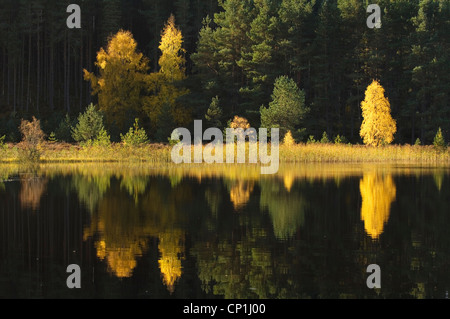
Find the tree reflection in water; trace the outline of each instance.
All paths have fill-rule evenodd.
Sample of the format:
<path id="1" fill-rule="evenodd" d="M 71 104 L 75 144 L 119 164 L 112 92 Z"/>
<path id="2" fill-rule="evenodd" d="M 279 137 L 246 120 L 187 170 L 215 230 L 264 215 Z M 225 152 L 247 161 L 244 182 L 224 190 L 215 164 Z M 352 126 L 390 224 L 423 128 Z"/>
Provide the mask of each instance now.
<path id="1" fill-rule="evenodd" d="M 361 219 L 364 223 L 365 229 L 368 235 L 372 237 L 372 239 L 377 239 L 383 232 L 384 226 L 388 221 L 392 202 L 396 199 L 396 187 L 391 175 L 378 174 L 375 172 L 370 172 L 368 173 L 364 173 L 364 175 L 360 182 L 360 190 L 362 199 L 361 214 Z"/>
<path id="2" fill-rule="evenodd" d="M 276 176 L 261 176 L 257 166 L 219 166 L 175 167 L 156 169 L 146 166 L 121 166 L 105 164 L 102 168 L 95 165 L 43 165 L 25 180 L 22 169 L 10 166 L 0 171 L 0 259 L 0 296 L 69 296 L 77 293 L 67 291 L 65 284 L 67 263 L 80 263 L 82 270 L 83 294 L 87 297 L 141 296 L 187 298 L 221 297 L 230 298 L 338 298 L 443 297 L 450 287 L 447 271 L 450 260 L 450 242 L 447 236 L 450 218 L 447 213 L 450 205 L 448 169 L 400 168 L 350 165 L 282 166 Z M 383 270 L 383 288 L 378 295 L 365 287 L 367 263 L 380 263 Z M 28 208 L 36 208 L 38 213 L 30 212 Z"/>

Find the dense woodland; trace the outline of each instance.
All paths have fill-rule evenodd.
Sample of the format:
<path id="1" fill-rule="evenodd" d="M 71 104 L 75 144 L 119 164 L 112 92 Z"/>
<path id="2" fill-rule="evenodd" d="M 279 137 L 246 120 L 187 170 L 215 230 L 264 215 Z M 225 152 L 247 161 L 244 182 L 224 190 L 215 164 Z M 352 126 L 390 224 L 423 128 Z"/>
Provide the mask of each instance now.
<path id="1" fill-rule="evenodd" d="M 136 41 L 138 51 L 148 58 L 149 73 L 160 72 L 160 44 L 162 31 L 171 14 L 175 16 L 176 25 L 183 35 L 182 54 L 185 61 L 185 76 L 175 86 L 189 93 L 181 95 L 176 104 L 188 110 L 190 119 L 205 119 L 209 106 L 220 101 L 222 126 L 236 115 L 245 117 L 254 128 L 261 125 L 260 107 L 270 105 L 276 78 L 284 75 L 295 81 L 304 96 L 308 112 L 297 125 L 297 138 L 305 140 L 310 135 L 345 136 L 349 142 L 362 143 L 359 133 L 362 120 L 361 106 L 367 86 L 375 79 L 380 81 L 390 102 L 393 118 L 398 122 L 394 143 L 414 143 L 418 138 L 429 145 L 440 126 L 448 141 L 450 134 L 450 0 L 222 0 L 86 0 L 82 1 L 40 0 L 0 0 L 0 136 L 5 135 L 9 142 L 20 140 L 18 127 L 22 118 L 30 119 L 33 115 L 40 119 L 46 135 L 57 129 L 68 114 L 72 122 L 91 102 L 98 103 L 98 95 L 92 95 L 92 84 L 84 78 L 83 69 L 98 74 L 97 52 L 107 46 L 109 37 L 121 30 L 130 31 Z M 382 28 L 368 29 L 366 6 L 372 2 L 378 3 L 382 9 Z M 67 7 L 71 3 L 80 4 L 82 17 L 82 29 L 70 29 L 66 27 Z M 153 121 L 143 113 L 137 115 L 153 140 L 161 122 L 176 127 L 177 123 L 163 116 Z M 120 130 L 109 127 L 114 139 L 128 128 Z M 131 127 L 135 117 L 134 113 L 125 123 Z"/>

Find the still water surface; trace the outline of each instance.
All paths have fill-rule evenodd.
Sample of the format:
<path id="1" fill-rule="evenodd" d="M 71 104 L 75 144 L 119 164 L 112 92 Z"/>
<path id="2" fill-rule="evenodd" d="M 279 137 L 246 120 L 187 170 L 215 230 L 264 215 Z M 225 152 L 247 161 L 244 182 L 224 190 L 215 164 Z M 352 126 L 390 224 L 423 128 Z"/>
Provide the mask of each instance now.
<path id="1" fill-rule="evenodd" d="M 123 166 L 116 164 L 66 164 L 29 167 L 13 165 L 0 165 L 0 298 L 344 298 L 447 298 L 450 290 L 450 167 L 418 167 L 402 165 L 314 165 L 310 164 L 282 165 L 277 175 L 260 175 L 259 167 L 237 165 L 207 166 L 178 166 L 158 168 L 142 165 Z M 68 264 L 78 264 L 81 268 L 81 289 L 69 289 L 66 285 Z M 381 268 L 381 289 L 369 289 L 366 285 L 368 264 L 378 264 Z"/>

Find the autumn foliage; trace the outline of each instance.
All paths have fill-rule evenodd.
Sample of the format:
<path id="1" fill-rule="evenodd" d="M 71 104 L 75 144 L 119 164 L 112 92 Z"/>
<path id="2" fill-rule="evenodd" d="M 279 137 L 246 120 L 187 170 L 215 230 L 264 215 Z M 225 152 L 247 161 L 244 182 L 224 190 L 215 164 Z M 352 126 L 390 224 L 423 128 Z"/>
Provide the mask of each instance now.
<path id="1" fill-rule="evenodd" d="M 22 145 L 24 149 L 24 153 L 22 158 L 28 160 L 39 160 L 40 156 L 40 152 L 39 150 L 44 140 L 45 135 L 40 126 L 40 121 L 33 116 L 32 121 L 22 120 L 19 128 L 23 138 L 22 141 Z"/>
<path id="2" fill-rule="evenodd" d="M 363 118 L 363 122 L 361 126 L 360 135 L 366 145 L 379 146 L 391 143 L 394 139 L 394 135 L 396 132 L 396 121 L 391 116 L 391 110 L 389 101 L 384 94 L 384 89 L 378 81 L 373 81 L 368 87 L 365 93 L 365 99 L 361 104 Z"/>
<path id="3" fill-rule="evenodd" d="M 120 129 L 123 129 L 126 120 L 130 114 L 137 114 L 142 110 L 143 104 L 143 95 L 144 89 L 148 87 L 148 59 L 141 53 L 137 51 L 137 44 L 132 35 L 129 31 L 120 31 L 110 38 L 106 50 L 101 48 L 97 55 L 97 60 L 95 64 L 99 69 L 99 75 L 95 75 L 91 72 L 84 70 L 84 79 L 90 81 L 93 90 L 92 95 L 98 95 L 98 102 L 100 110 L 104 112 L 107 124 L 116 126 Z"/>
<path id="4" fill-rule="evenodd" d="M 150 75 L 150 89 L 152 94 L 146 98 L 146 102 L 144 106 L 144 111 L 148 116 L 154 129 L 158 128 L 162 119 L 164 107 L 166 108 L 169 114 L 164 114 L 165 116 L 169 115 L 171 120 L 178 126 L 185 126 L 190 122 L 191 118 L 190 111 L 177 101 L 181 96 L 186 95 L 189 91 L 183 88 L 178 85 L 182 80 L 186 79 L 185 66 L 186 61 L 184 57 L 185 51 L 182 46 L 183 42 L 183 37 L 181 31 L 175 24 L 175 17 L 171 15 L 166 24 L 162 32 L 159 48 L 161 53 L 158 63 L 159 67 L 159 71 Z"/>

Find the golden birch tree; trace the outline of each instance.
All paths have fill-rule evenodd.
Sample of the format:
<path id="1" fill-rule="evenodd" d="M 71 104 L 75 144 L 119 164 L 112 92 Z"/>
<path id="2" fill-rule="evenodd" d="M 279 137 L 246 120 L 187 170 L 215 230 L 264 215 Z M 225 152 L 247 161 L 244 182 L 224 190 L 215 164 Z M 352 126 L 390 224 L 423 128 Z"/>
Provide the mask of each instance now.
<path id="1" fill-rule="evenodd" d="M 137 52 L 137 44 L 130 32 L 121 30 L 110 38 L 105 51 L 102 47 L 97 54 L 97 60 L 95 64 L 99 69 L 99 76 L 84 70 L 84 79 L 90 81 L 93 90 L 92 95 L 98 95 L 98 103 L 100 110 L 104 112 L 107 125 L 116 125 L 119 129 L 123 129 L 127 118 L 135 118 L 135 115 L 142 110 L 144 98 L 143 93 L 149 84 L 148 72 L 149 68 L 148 63 L 148 59 L 141 53 Z"/>
<path id="2" fill-rule="evenodd" d="M 360 131 L 360 135 L 363 139 L 363 141 L 366 145 L 377 146 L 389 144 L 394 140 L 394 135 L 396 132 L 396 121 L 392 118 L 389 100 L 385 97 L 384 93 L 385 91 L 378 81 L 374 80 L 368 87 L 365 93 L 365 99 L 361 104 L 363 119 Z"/>
<path id="3" fill-rule="evenodd" d="M 190 115 L 190 111 L 178 102 L 178 98 L 188 93 L 189 91 L 179 86 L 179 83 L 186 78 L 185 69 L 186 60 L 184 57 L 185 51 L 182 47 L 183 41 L 182 31 L 175 26 L 175 18 L 171 14 L 162 32 L 160 46 L 161 55 L 158 62 L 160 68 L 159 72 L 151 74 L 151 77 L 154 84 L 154 91 L 152 95 L 148 97 L 144 109 L 149 118 L 154 129 L 158 128 L 162 111 L 165 105 L 168 109 L 174 124 L 181 126 L 185 125 L 191 120 Z"/>

